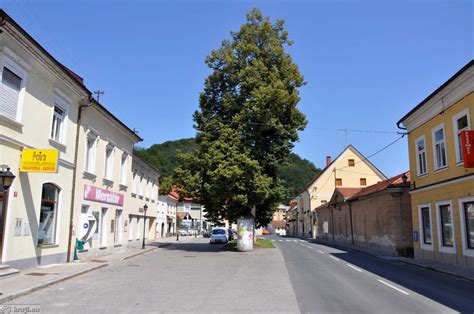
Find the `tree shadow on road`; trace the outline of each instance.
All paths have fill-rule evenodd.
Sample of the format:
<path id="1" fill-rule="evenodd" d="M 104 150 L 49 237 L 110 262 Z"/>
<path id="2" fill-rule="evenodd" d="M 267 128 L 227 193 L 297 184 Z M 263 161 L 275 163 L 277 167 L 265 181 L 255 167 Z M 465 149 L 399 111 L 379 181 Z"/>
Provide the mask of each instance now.
<path id="1" fill-rule="evenodd" d="M 164 250 L 175 251 L 197 252 L 208 253 L 217 253 L 224 252 L 228 251 L 224 244 L 220 244 L 200 243 L 193 242 L 189 243 L 162 243 L 158 242 L 149 245 L 154 245 L 159 247 Z"/>
<path id="2" fill-rule="evenodd" d="M 386 279 L 394 283 L 406 288 L 457 311 L 464 313 L 474 313 L 474 283 L 470 281 L 434 271 L 403 263 L 398 261 L 386 260 L 357 251 L 349 250 L 341 248 L 336 245 L 318 243 L 313 241 L 309 241 L 311 242 L 346 251 L 338 253 L 329 253 L 334 256 L 361 269 Z"/>

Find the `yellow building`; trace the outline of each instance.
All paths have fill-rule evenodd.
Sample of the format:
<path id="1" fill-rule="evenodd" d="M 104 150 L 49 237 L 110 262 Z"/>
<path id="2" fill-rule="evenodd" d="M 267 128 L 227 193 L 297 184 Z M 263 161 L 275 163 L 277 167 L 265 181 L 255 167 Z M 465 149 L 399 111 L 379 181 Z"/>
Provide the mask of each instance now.
<path id="1" fill-rule="evenodd" d="M 468 267 L 474 267 L 474 168 L 464 168 L 460 131 L 472 129 L 474 106 L 474 61 L 471 61 L 400 120 L 398 126 L 402 125 L 407 129 L 409 146 L 410 166 L 412 177 L 411 202 L 412 204 L 415 258 L 436 260 Z"/>
<path id="2" fill-rule="evenodd" d="M 316 229 L 318 225 L 314 209 L 330 200 L 336 187 L 365 187 L 386 179 L 385 175 L 379 170 L 368 160 L 353 146 L 349 145 L 343 152 L 332 161 L 330 156 L 326 156 L 326 167 L 309 182 L 302 190 L 297 198 L 297 210 L 294 216 L 296 223 L 294 230 L 296 235 L 306 237 L 310 236 L 315 237 L 318 233 Z"/>

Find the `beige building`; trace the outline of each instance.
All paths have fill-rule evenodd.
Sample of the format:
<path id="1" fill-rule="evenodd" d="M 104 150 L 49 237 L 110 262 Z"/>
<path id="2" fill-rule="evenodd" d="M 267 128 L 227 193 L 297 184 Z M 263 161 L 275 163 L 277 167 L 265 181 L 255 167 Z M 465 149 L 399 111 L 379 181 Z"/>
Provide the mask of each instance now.
<path id="1" fill-rule="evenodd" d="M 0 264 L 6 264 L 18 268 L 27 268 L 50 263 L 63 262 L 67 260 L 70 215 L 72 200 L 71 190 L 73 178 L 77 122 L 79 105 L 88 103 L 90 93 L 84 86 L 81 78 L 74 74 L 56 60 L 4 12 L 0 10 L 1 30 L 0 45 L 0 164 L 4 168 L 9 167 L 11 172 L 16 176 L 9 190 L 0 194 L 1 213 L 0 218 Z M 23 150 L 27 149 L 52 150 L 58 152 L 57 170 L 50 173 L 42 172 L 20 171 L 20 164 Z M 41 153 L 44 158 L 50 158 Z"/>
<path id="2" fill-rule="evenodd" d="M 385 175 L 379 170 L 368 160 L 353 146 L 349 145 L 343 152 L 332 161 L 330 156 L 326 157 L 326 167 L 309 182 L 302 190 L 297 198 L 297 209 L 294 215 L 296 223 L 296 234 L 299 236 L 310 237 L 315 237 L 318 232 L 318 224 L 314 213 L 314 209 L 319 206 L 328 202 L 332 196 L 336 187 L 365 187 L 386 179 Z"/>
<path id="3" fill-rule="evenodd" d="M 142 139 L 132 130 L 127 127 L 96 101 L 92 101 L 90 106 L 82 108 L 78 138 L 77 172 L 75 185 L 74 227 L 74 239 L 84 241 L 84 248 L 80 247 L 79 257 L 102 255 L 121 250 L 143 239 L 143 207 L 145 203 L 149 208 L 145 232 L 148 236 L 149 228 L 153 226 L 150 221 L 156 217 L 156 204 L 158 177 L 158 172 L 133 155 L 133 146 Z M 74 240 L 71 246 L 76 245 Z"/>

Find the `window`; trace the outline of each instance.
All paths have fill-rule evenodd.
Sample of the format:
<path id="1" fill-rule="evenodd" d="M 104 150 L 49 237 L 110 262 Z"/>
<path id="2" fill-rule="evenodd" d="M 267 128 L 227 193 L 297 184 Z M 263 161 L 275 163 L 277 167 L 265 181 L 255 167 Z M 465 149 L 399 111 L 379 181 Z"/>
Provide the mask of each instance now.
<path id="1" fill-rule="evenodd" d="M 335 183 L 336 186 L 342 186 L 342 179 L 340 178 L 336 178 Z"/>
<path id="2" fill-rule="evenodd" d="M 86 171 L 92 174 L 96 173 L 95 172 L 96 147 L 97 137 L 93 134 L 90 131 L 87 137 L 86 150 Z"/>
<path id="3" fill-rule="evenodd" d="M 5 116 L 13 120 L 19 121 L 22 98 L 23 92 L 25 87 L 26 71 L 8 58 L 9 57 L 4 56 L 3 65 L 1 69 L 0 99 L 0 114 Z"/>
<path id="4" fill-rule="evenodd" d="M 145 185 L 145 196 L 148 200 L 150 197 L 150 181 L 149 177 L 147 177 Z"/>
<path id="5" fill-rule="evenodd" d="M 434 159 L 434 166 L 435 170 L 446 167 L 447 165 L 446 147 L 445 140 L 444 129 L 444 125 L 442 124 L 443 125 L 436 127 L 438 128 L 433 129 L 433 141 L 434 149 L 433 147 Z"/>
<path id="6" fill-rule="evenodd" d="M 464 224 L 466 236 L 466 243 L 467 248 L 472 249 L 474 249 L 474 201 L 472 201 L 468 202 L 462 203 L 462 207 L 464 220 Z"/>
<path id="7" fill-rule="evenodd" d="M 455 140 L 456 154 L 456 162 L 459 163 L 463 162 L 462 145 L 461 135 L 461 131 L 468 130 L 470 130 L 469 111 L 467 107 L 466 109 L 453 116 L 453 124 Z"/>
<path id="8" fill-rule="evenodd" d="M 113 178 L 113 156 L 114 148 L 112 145 L 108 144 L 106 148 L 105 168 L 105 178 L 108 180 L 112 180 Z"/>
<path id="9" fill-rule="evenodd" d="M 132 194 L 137 194 L 138 175 L 136 170 L 133 170 L 132 183 Z"/>
<path id="10" fill-rule="evenodd" d="M 58 142 L 62 142 L 62 137 L 65 114 L 65 110 L 60 107 L 56 105 L 54 108 L 53 118 L 51 132 L 51 139 L 52 139 Z"/>
<path id="11" fill-rule="evenodd" d="M 41 204 L 39 223 L 38 230 L 38 245 L 48 245 L 55 244 L 56 234 L 56 224 L 59 197 L 60 189 L 53 184 L 49 183 L 44 184 L 42 189 Z"/>
<path id="12" fill-rule="evenodd" d="M 120 183 L 121 185 L 126 186 L 127 184 L 127 165 L 128 155 L 126 154 L 122 154 L 121 163 L 121 168 Z"/>
<path id="13" fill-rule="evenodd" d="M 427 203 L 428 204 L 420 204 L 418 207 L 419 235 L 420 247 L 424 250 L 428 250 L 433 251 L 433 244 L 432 235 L 433 237 L 432 226 L 431 204 Z"/>
<path id="14" fill-rule="evenodd" d="M 453 219 L 451 205 L 450 203 L 442 202 L 444 203 L 439 202 L 441 203 L 437 203 L 439 223 L 438 229 L 439 233 L 440 241 L 440 246 L 452 248 L 454 247 L 454 242 L 453 235 L 454 237 L 453 226 Z"/>
<path id="15" fill-rule="evenodd" d="M 421 210 L 422 231 L 422 240 L 424 244 L 432 244 L 431 225 L 430 208 L 428 207 L 422 207 Z"/>
<path id="16" fill-rule="evenodd" d="M 367 185 L 366 178 L 360 178 L 360 185 L 362 186 L 366 186 Z"/>
<path id="17" fill-rule="evenodd" d="M 423 136 L 419 138 L 418 138 L 416 142 L 417 166 L 417 171 L 418 177 L 427 173 L 426 158 L 425 137 Z"/>
<path id="18" fill-rule="evenodd" d="M 354 159 L 349 159 L 348 162 L 348 166 L 353 167 L 355 166 L 355 162 Z"/>
<path id="19" fill-rule="evenodd" d="M 321 200 L 321 204 L 326 204 L 327 202 L 327 200 Z"/>
<path id="20" fill-rule="evenodd" d="M 140 174 L 139 183 L 139 196 L 143 197 L 144 193 L 144 179 L 143 174 Z"/>

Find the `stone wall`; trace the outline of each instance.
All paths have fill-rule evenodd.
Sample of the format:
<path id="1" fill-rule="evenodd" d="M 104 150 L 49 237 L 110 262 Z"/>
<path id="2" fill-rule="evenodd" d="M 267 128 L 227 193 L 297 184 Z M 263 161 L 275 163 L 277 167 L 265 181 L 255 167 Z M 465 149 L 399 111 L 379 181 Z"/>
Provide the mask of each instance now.
<path id="1" fill-rule="evenodd" d="M 412 218 L 410 201 L 410 197 L 407 192 L 401 193 L 392 193 L 385 191 L 364 199 L 355 201 L 350 204 L 352 212 L 353 235 L 351 232 L 351 221 L 349 203 L 344 203 L 334 208 L 324 208 L 317 211 L 318 238 L 350 244 L 353 240 L 356 245 L 385 251 L 390 255 L 400 256 L 401 255 L 412 255 L 413 251 L 412 230 Z"/>

